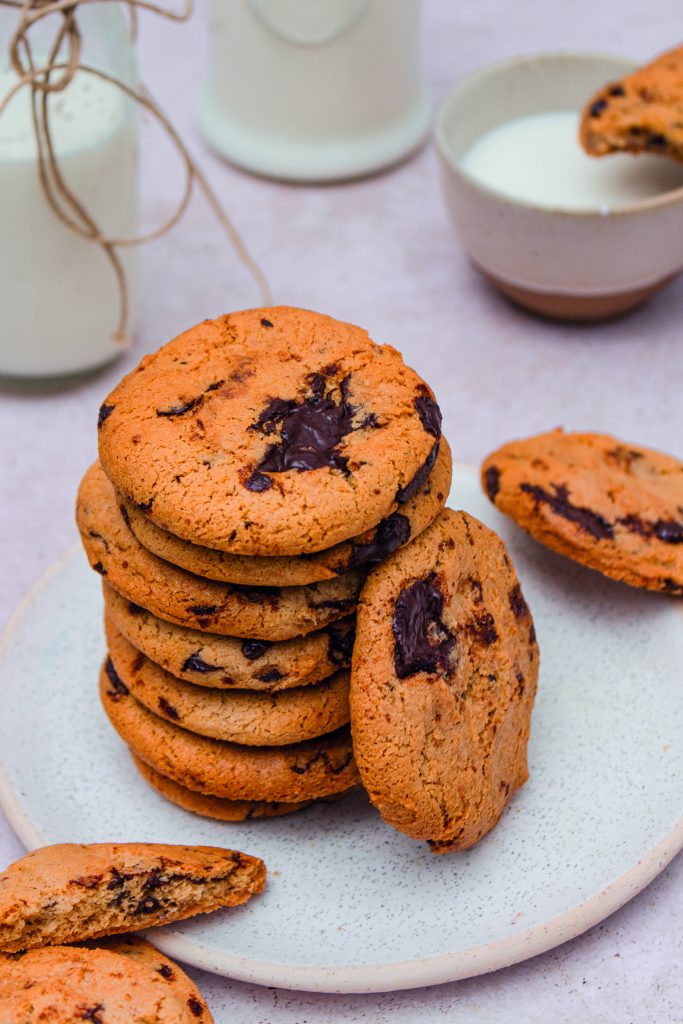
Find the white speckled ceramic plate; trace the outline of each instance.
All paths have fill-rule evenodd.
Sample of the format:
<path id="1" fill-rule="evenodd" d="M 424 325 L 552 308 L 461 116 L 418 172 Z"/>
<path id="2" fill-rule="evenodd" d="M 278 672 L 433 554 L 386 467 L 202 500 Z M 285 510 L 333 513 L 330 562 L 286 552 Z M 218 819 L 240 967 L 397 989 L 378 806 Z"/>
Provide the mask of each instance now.
<path id="1" fill-rule="evenodd" d="M 508 543 L 536 621 L 542 665 L 530 750 L 531 781 L 513 800 L 497 828 L 468 853 L 438 857 L 384 825 L 362 794 L 280 819 L 229 825 L 204 820 L 168 804 L 142 781 L 98 705 L 97 674 L 103 651 L 99 581 L 74 549 L 31 592 L 7 631 L 1 659 L 0 802 L 27 847 L 56 841 L 140 840 L 231 845 L 264 858 L 271 874 L 267 893 L 243 907 L 154 932 L 163 951 L 191 964 L 243 980 L 292 989 L 367 992 L 414 987 L 463 978 L 517 962 L 571 938 L 615 910 L 647 884 L 683 845 L 683 619 L 675 601 L 618 585 L 544 550 L 496 512 L 481 495 L 473 469 L 457 468 L 451 506 L 465 508 L 498 530 Z"/>

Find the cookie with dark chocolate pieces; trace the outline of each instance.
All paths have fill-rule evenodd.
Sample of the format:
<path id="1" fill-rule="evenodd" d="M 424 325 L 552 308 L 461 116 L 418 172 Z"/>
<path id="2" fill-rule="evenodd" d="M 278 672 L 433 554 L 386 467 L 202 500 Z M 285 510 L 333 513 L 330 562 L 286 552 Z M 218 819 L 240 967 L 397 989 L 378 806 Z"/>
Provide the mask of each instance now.
<path id="1" fill-rule="evenodd" d="M 73 1024 L 78 1021 L 93 1024 L 212 1024 L 213 1019 L 198 989 L 178 966 L 141 940 L 131 937 L 116 943 L 105 940 L 96 947 L 54 945 L 30 950 L 23 954 L 0 958 L 0 1020 L 5 1024 Z"/>
<path id="2" fill-rule="evenodd" d="M 118 679 L 122 681 L 126 691 L 154 713 L 183 728 L 200 735 L 252 746 L 279 746 L 299 742 L 332 732 L 349 721 L 348 691 L 349 687 L 349 672 L 339 672 L 316 685 L 283 690 L 277 693 L 262 693 L 242 690 L 222 691 L 195 686 L 174 677 L 136 650 L 109 620 L 105 620 L 105 633 L 112 665 Z"/>
<path id="3" fill-rule="evenodd" d="M 313 312 L 286 307 L 238 312 L 196 325 L 143 360 L 104 401 L 98 434 L 101 461 L 114 486 L 163 529 L 198 545 L 242 555 L 265 556 L 297 555 L 324 550 L 375 527 L 413 497 L 434 465 L 439 448 L 442 419 L 432 392 L 392 346 L 375 344 L 362 329 Z"/>
<path id="4" fill-rule="evenodd" d="M 661 55 L 647 65 L 618 81 L 608 83 L 589 100 L 582 114 L 580 136 L 583 147 L 591 155 L 600 157 L 620 150 L 635 153 L 647 151 L 683 162 L 683 45 Z"/>
<path id="5" fill-rule="evenodd" d="M 14 863 L 0 875 L 0 950 L 10 953 L 43 946 L 67 944 L 169 923 L 224 907 L 240 905 L 265 887 L 265 866 L 261 860 L 233 850 L 212 847 L 138 843 L 107 843 L 99 844 L 60 844 L 35 850 Z"/>
<path id="6" fill-rule="evenodd" d="M 135 755 L 164 776 L 195 792 L 235 800 L 292 803 L 340 794 L 359 783 L 348 726 L 326 736 L 281 747 L 251 747 L 196 735 L 151 712 L 130 694 L 123 695 L 112 691 L 104 666 L 100 676 L 100 695 L 103 706 L 115 730 Z"/>
<path id="7" fill-rule="evenodd" d="M 197 987 L 178 965 L 163 954 L 148 942 L 134 935 L 125 935 L 102 939 L 97 942 L 97 948 L 104 949 L 124 957 L 149 971 L 152 976 L 160 976 L 165 983 L 167 991 L 175 998 L 184 1009 L 189 1010 L 191 1020 L 197 1024 L 213 1024 L 213 1019 L 204 999 Z"/>
<path id="8" fill-rule="evenodd" d="M 500 538 L 472 516 L 447 509 L 418 539 L 370 573 L 360 599 L 351 683 L 351 722 L 355 756 L 364 786 L 384 819 L 410 837 L 429 841 L 434 853 L 463 850 L 475 843 L 495 825 L 514 791 L 527 781 L 527 746 L 538 673 L 539 657 L 532 618 L 513 567 Z"/>
<path id="9" fill-rule="evenodd" d="M 304 587 L 249 587 L 206 580 L 164 561 L 145 549 L 129 529 L 116 502 L 114 489 L 97 462 L 87 472 L 80 485 L 77 502 L 77 524 L 90 565 L 102 575 L 108 584 L 133 603 L 168 621 L 200 631 L 261 640 L 285 640 L 318 630 L 354 611 L 364 574 L 359 571 Z"/>
<path id="10" fill-rule="evenodd" d="M 251 640 L 207 633 L 173 624 L 159 618 L 120 595 L 103 581 L 105 611 L 117 628 L 134 647 L 175 677 L 205 688 L 248 690 L 260 693 L 274 693 L 294 687 L 302 687 L 317 683 L 342 669 L 350 668 L 356 618 L 350 617 L 330 624 L 322 630 L 284 641 Z"/>
<path id="11" fill-rule="evenodd" d="M 578 562 L 632 586 L 683 597 L 683 462 L 674 457 L 606 435 L 591 433 L 567 433 L 558 429 L 529 438 L 510 442 L 489 455 L 482 465 L 482 486 L 496 506 L 542 544 Z"/>
<path id="12" fill-rule="evenodd" d="M 378 524 L 351 540 L 322 551 L 300 556 L 243 556 L 199 546 L 176 536 L 155 525 L 146 514 L 125 498 L 119 496 L 120 505 L 125 509 L 128 524 L 143 546 L 161 558 L 205 578 L 248 585 L 287 586 L 303 585 L 334 578 L 350 570 L 370 568 L 419 535 L 436 517 L 444 507 L 451 487 L 452 465 L 450 449 L 445 439 L 441 438 L 437 459 L 425 481 L 412 497 Z"/>

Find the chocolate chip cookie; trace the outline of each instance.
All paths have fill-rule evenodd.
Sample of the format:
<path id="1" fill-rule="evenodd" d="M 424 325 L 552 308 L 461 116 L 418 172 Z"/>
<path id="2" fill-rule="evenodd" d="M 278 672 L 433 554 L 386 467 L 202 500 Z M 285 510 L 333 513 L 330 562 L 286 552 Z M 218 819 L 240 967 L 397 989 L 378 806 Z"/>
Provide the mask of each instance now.
<path id="1" fill-rule="evenodd" d="M 383 819 L 410 837 L 428 840 L 435 853 L 466 849 L 494 827 L 513 792 L 527 780 L 527 745 L 538 671 L 538 652 L 532 619 L 514 570 L 501 539 L 472 516 L 447 509 L 419 538 L 370 573 L 360 600 L 351 684 L 351 718 L 354 750 L 363 783 Z"/>
<path id="2" fill-rule="evenodd" d="M 181 1005 L 189 1010 L 193 1021 L 205 1024 L 213 1024 L 213 1018 L 201 994 L 195 985 L 176 963 L 165 956 L 150 943 L 136 936 L 124 935 L 97 941 L 97 947 L 120 955 L 148 970 L 151 974 L 161 976 L 166 984 L 167 990 L 178 1000 Z"/>
<path id="3" fill-rule="evenodd" d="M 619 81 L 608 83 L 591 98 L 583 111 L 580 132 L 581 144 L 590 155 L 601 156 L 618 151 L 640 152 L 645 151 L 663 155 L 683 162 L 683 45 L 663 54 L 650 63 Z"/>
<path id="4" fill-rule="evenodd" d="M 189 978 L 171 961 L 156 952 L 145 956 L 141 951 L 135 955 L 118 945 L 89 948 L 70 946 L 53 946 L 31 950 L 22 955 L 0 958 L 0 1018 L 3 1024 L 71 1024 L 79 1020 L 95 1024 L 212 1024 L 213 1019 L 201 995 Z M 143 946 L 142 940 L 130 940 Z"/>
<path id="5" fill-rule="evenodd" d="M 537 436 L 508 443 L 489 455 L 482 465 L 482 484 L 492 503 L 536 539 L 561 554 L 630 585 L 683 597 L 683 463 L 674 457 L 606 435 L 587 433 L 567 433 L 559 429 Z"/>
<path id="6" fill-rule="evenodd" d="M 46 945 L 60 945 L 177 921 L 223 907 L 237 906 L 263 890 L 265 883 L 265 864 L 259 859 L 232 850 L 199 846 L 193 847 L 143 843 L 108 843 L 100 844 L 62 844 L 36 849 L 11 865 L 0 877 L 0 950 L 10 953 Z"/>
<path id="7" fill-rule="evenodd" d="M 109 654 L 106 670 L 114 686 L 127 689 L 133 697 L 154 713 L 182 727 L 200 735 L 250 746 L 281 746 L 317 737 L 335 730 L 349 722 L 349 672 L 341 672 L 314 686 L 289 689 L 274 694 L 237 690 L 225 692 L 195 686 L 175 678 L 137 651 L 110 622 L 105 621 L 105 630 Z"/>
<path id="8" fill-rule="evenodd" d="M 154 714 L 133 698 L 126 688 L 110 678 L 104 664 L 100 678 L 100 694 L 103 706 L 114 728 L 135 755 L 163 775 L 192 791 L 233 800 L 262 801 L 292 803 L 340 793 L 359 783 L 348 727 L 344 727 L 324 737 L 282 747 L 250 747 L 203 737 L 189 732 Z"/>
<path id="9" fill-rule="evenodd" d="M 198 793 L 166 777 L 138 758 L 134 753 L 130 755 L 143 778 L 166 799 L 186 810 L 201 816 L 229 822 L 236 822 L 282 816 L 305 808 L 315 801 L 310 800 L 291 803 L 259 801 L 232 800 Z"/>
<path id="10" fill-rule="evenodd" d="M 317 553 L 301 556 L 279 556 L 265 557 L 236 555 L 203 547 L 182 539 L 158 527 L 130 501 L 120 496 L 118 501 L 125 509 L 129 526 L 142 545 L 158 556 L 197 575 L 214 580 L 254 586 L 298 586 L 333 578 L 348 571 L 377 564 L 421 533 L 436 517 L 444 507 L 451 486 L 452 466 L 450 448 L 442 437 L 437 459 L 426 481 L 413 497 L 398 510 L 358 537 Z"/>
<path id="11" fill-rule="evenodd" d="M 277 588 L 253 588 L 205 580 L 165 562 L 145 549 L 128 528 L 116 502 L 113 488 L 99 465 L 95 464 L 87 472 L 80 485 L 77 502 L 77 522 L 85 550 L 92 568 L 105 578 L 107 583 L 130 601 L 169 621 L 203 631 L 257 639 L 282 640 L 307 634 L 349 614 L 355 607 L 362 580 L 360 571 L 348 573 L 341 577 L 305 587 Z"/>
<path id="12" fill-rule="evenodd" d="M 242 555 L 263 556 L 297 555 L 319 551 L 366 532 L 408 502 L 423 484 L 437 459 L 442 419 L 431 390 L 391 346 L 375 344 L 362 329 L 313 312 L 277 306 L 231 314 L 195 326 L 144 359 L 105 399 L 98 418 L 100 459 L 113 484 L 160 527 L 195 544 Z"/>
<path id="13" fill-rule="evenodd" d="M 287 641 L 273 642 L 235 638 L 205 633 L 166 622 L 125 598 L 103 582 L 105 613 L 132 645 L 174 676 L 203 687 L 222 689 L 231 688 L 270 693 L 317 683 L 342 669 L 350 668 L 355 632 L 355 617 L 350 617 L 330 624 L 323 630 Z"/>

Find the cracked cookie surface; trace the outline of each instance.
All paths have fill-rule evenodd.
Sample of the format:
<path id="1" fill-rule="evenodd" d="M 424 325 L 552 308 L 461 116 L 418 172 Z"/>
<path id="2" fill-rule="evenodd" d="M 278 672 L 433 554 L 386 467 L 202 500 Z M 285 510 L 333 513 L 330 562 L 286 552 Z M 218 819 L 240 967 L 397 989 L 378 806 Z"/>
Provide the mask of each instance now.
<path id="1" fill-rule="evenodd" d="M 184 730 L 152 713 L 129 694 L 112 685 L 104 665 L 100 675 L 100 694 L 103 706 L 114 728 L 135 755 L 164 776 L 195 792 L 236 800 L 292 803 L 340 793 L 359 783 L 348 726 L 326 736 L 282 747 L 250 747 L 200 736 Z"/>
<path id="2" fill-rule="evenodd" d="M 98 421 L 100 459 L 114 485 L 163 529 L 199 545 L 244 555 L 295 555 L 323 550 L 367 531 L 411 499 L 424 482 L 437 457 L 442 420 L 431 390 L 392 347 L 375 345 L 362 329 L 307 310 L 278 307 L 240 312 L 200 323 L 144 359 L 104 400 Z"/>
<path id="3" fill-rule="evenodd" d="M 532 619 L 513 567 L 498 536 L 470 515 L 447 509 L 417 540 L 371 572 L 361 596 L 351 683 L 351 722 L 355 754 L 364 786 L 385 821 L 411 837 L 428 840 L 435 853 L 468 848 L 495 825 L 511 795 L 527 780 L 527 746 L 538 672 L 538 651 Z"/>
<path id="4" fill-rule="evenodd" d="M 213 1019 L 199 991 L 179 967 L 141 940 L 132 937 L 124 942 L 110 943 L 105 940 L 101 947 L 54 946 L 31 950 L 23 955 L 14 957 L 0 957 L 0 1009 L 2 1024 L 71 1024 L 80 1020 L 94 1024 L 212 1024 Z"/>
<path id="5" fill-rule="evenodd" d="M 223 907 L 237 906 L 265 888 L 265 866 L 261 860 L 236 851 L 213 847 L 136 843 L 107 843 L 99 844 L 60 844 L 38 849 L 15 862 L 0 875 L 0 951 L 14 952 L 46 945 L 61 945 L 173 922 Z"/>
<path id="6" fill-rule="evenodd" d="M 250 585 L 295 586 L 331 579 L 348 571 L 360 568 L 370 568 L 419 535 L 436 517 L 445 505 L 451 487 L 452 467 L 451 453 L 446 440 L 442 436 L 436 462 L 425 483 L 406 504 L 363 534 L 329 549 L 303 556 L 279 556 L 265 557 L 236 555 L 199 546 L 161 529 L 131 502 L 119 495 L 119 503 L 125 507 L 130 528 L 144 546 L 158 556 L 189 571 L 214 580 Z"/>
<path id="7" fill-rule="evenodd" d="M 618 81 L 608 83 L 593 96 L 583 110 L 579 135 L 584 148 L 590 155 L 601 156 L 618 151 L 639 152 L 646 151 L 669 157 L 683 163 L 683 45 L 663 54 L 649 64 Z"/>
<path id="8" fill-rule="evenodd" d="M 564 555 L 623 583 L 683 597 L 683 463 L 674 457 L 606 435 L 590 433 L 567 433 L 559 429 L 533 437 L 511 442 L 491 453 L 482 464 L 482 486 L 493 503 L 538 541 Z"/>
<path id="9" fill-rule="evenodd" d="M 131 644 L 172 675 L 196 685 L 213 689 L 245 689 L 264 693 L 275 693 L 282 690 L 314 684 L 343 669 L 350 667 L 355 633 L 355 617 L 350 617 L 330 624 L 322 630 L 289 640 L 275 642 L 237 638 L 207 633 L 166 622 L 120 595 L 103 581 L 105 612 Z"/>
<path id="10" fill-rule="evenodd" d="M 349 672 L 341 672 L 314 686 L 284 690 L 274 694 L 236 690 L 225 692 L 198 687 L 175 678 L 137 651 L 116 629 L 110 621 L 105 620 L 105 631 L 110 657 L 106 671 L 137 700 L 154 713 L 183 728 L 200 735 L 252 746 L 280 746 L 314 738 L 333 731 L 349 722 L 348 692 Z"/>
<path id="11" fill-rule="evenodd" d="M 205 580 L 162 560 L 145 549 L 130 531 L 116 502 L 114 489 L 98 463 L 87 471 L 80 485 L 77 502 L 77 523 L 83 545 L 92 568 L 104 577 L 107 583 L 130 601 L 169 621 L 198 630 L 247 638 L 282 640 L 304 635 L 347 615 L 354 610 L 363 577 L 360 571 L 309 586 L 285 588 L 248 587 Z"/>

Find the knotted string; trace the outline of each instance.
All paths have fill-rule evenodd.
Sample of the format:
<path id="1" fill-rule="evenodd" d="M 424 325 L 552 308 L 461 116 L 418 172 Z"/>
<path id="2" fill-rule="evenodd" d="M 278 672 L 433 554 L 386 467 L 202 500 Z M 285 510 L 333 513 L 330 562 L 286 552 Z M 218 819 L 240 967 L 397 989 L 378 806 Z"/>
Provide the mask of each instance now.
<path id="1" fill-rule="evenodd" d="M 184 0 L 181 10 L 170 10 L 150 0 L 0 0 L 0 7 L 16 8 L 19 20 L 9 43 L 10 64 L 17 76 L 17 82 L 0 101 L 0 117 L 15 95 L 24 88 L 30 89 L 30 107 L 36 145 L 39 180 L 49 206 L 63 224 L 79 236 L 99 246 L 109 260 L 116 278 L 120 299 L 119 321 L 114 340 L 122 346 L 128 345 L 129 292 L 124 270 L 118 249 L 158 239 L 177 224 L 189 204 L 195 185 L 199 188 L 232 244 L 239 258 L 257 284 L 263 305 L 272 304 L 269 287 L 261 269 L 252 257 L 212 188 L 169 119 L 144 87 L 134 88 L 113 75 L 81 62 L 82 37 L 77 18 L 78 9 L 94 3 L 122 2 L 129 8 L 131 22 L 131 35 L 135 39 L 138 11 L 145 10 L 177 22 L 186 21 L 192 14 L 193 0 Z M 49 95 L 66 90 L 78 72 L 89 75 L 110 83 L 152 115 L 171 141 L 184 165 L 184 185 L 180 201 L 171 216 L 155 230 L 129 238 L 108 237 L 98 226 L 92 215 L 64 180 L 56 153 L 50 122 Z M 61 14 L 60 24 L 44 64 L 36 66 L 30 37 L 32 27 L 44 18 Z"/>

